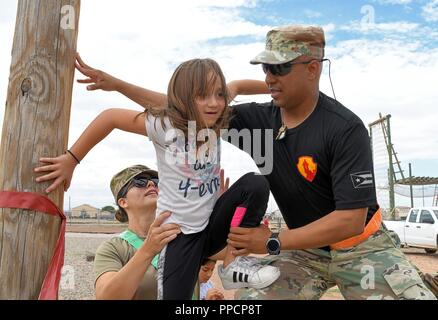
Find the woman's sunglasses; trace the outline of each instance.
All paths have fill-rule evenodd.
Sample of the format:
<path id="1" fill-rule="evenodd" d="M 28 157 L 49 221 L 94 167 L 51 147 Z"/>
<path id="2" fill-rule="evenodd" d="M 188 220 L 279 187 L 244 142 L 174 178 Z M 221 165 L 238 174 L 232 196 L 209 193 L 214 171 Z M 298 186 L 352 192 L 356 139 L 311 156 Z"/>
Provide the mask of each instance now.
<path id="1" fill-rule="evenodd" d="M 157 178 L 138 177 L 137 177 L 133 178 L 130 184 L 131 187 L 136 186 L 134 187 L 141 188 L 147 187 L 149 181 L 152 181 L 155 187 L 158 187 L 159 179 Z"/>
<path id="2" fill-rule="evenodd" d="M 126 185 L 120 190 L 118 199 L 119 198 L 125 197 L 127 193 L 132 187 L 143 188 L 147 187 L 150 181 L 154 183 L 154 187 L 158 187 L 159 181 L 159 179 L 154 177 L 150 178 L 146 177 L 135 177 Z"/>
<path id="3" fill-rule="evenodd" d="M 281 64 L 262 64 L 262 68 L 265 74 L 269 71 L 272 75 L 277 76 L 284 76 L 288 74 L 291 70 L 293 65 L 302 64 L 308 64 L 312 62 L 313 61 L 318 61 L 320 62 L 327 61 L 327 59 L 312 59 L 312 60 L 300 62 L 294 62 L 292 61 Z"/>

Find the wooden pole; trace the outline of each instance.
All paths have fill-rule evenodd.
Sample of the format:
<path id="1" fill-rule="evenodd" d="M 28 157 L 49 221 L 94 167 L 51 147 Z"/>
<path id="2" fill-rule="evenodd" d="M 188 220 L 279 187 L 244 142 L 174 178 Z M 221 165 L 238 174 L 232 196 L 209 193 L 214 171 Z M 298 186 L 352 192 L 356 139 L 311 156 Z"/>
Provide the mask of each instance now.
<path id="1" fill-rule="evenodd" d="M 43 156 L 53 157 L 63 153 L 67 147 L 72 90 L 74 75 L 74 63 L 77 39 L 80 7 L 80 0 L 19 0 L 18 4 L 9 81 L 0 150 L 0 191 L 34 192 L 43 194 L 49 183 L 36 184 L 33 170 L 39 163 L 39 158 Z M 37 299 L 59 234 L 60 218 L 35 211 L 0 208 L 0 299 Z M 48 196 L 63 211 L 63 190 L 59 188 Z"/>

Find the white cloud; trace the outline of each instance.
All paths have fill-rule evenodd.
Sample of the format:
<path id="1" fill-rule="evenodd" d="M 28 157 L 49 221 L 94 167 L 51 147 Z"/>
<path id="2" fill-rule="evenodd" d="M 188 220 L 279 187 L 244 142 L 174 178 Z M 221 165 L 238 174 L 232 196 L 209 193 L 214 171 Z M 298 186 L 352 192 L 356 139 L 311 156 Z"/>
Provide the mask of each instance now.
<path id="1" fill-rule="evenodd" d="M 209 42 L 216 39 L 251 36 L 262 39 L 270 27 L 257 25 L 242 18 L 240 13 L 241 7 L 253 6 L 255 1 L 234 0 L 230 1 L 126 1 L 121 8 L 119 1 L 82 1 L 78 46 L 83 57 L 90 65 L 100 68 L 129 81 L 154 90 L 165 91 L 170 77 L 176 65 L 187 59 L 195 57 L 211 57 L 219 61 L 228 80 L 243 78 L 265 79 L 260 67 L 251 65 L 247 62 L 265 47 L 263 41 L 232 45 L 213 45 Z M 332 75 L 338 99 L 362 118 L 366 124 L 376 119 L 379 112 L 392 114 L 393 141 L 403 162 L 410 158 L 438 159 L 438 128 L 435 123 L 437 116 L 436 110 L 438 74 L 438 49 L 426 50 L 421 38 L 406 37 L 407 33 L 424 34 L 427 30 L 414 23 L 402 22 L 379 24 L 372 30 L 362 30 L 360 25 L 352 23 L 349 30 L 373 32 L 383 32 L 385 39 L 372 41 L 362 40 L 338 42 L 336 46 L 330 45 L 336 38 L 338 29 L 347 30 L 332 23 L 325 26 L 328 43 L 327 54 L 333 61 Z M 112 175 L 124 167 L 132 164 L 143 163 L 156 168 L 155 154 L 151 143 L 142 137 L 120 132 L 113 132 L 110 137 L 93 149 L 77 169 L 70 189 L 66 194 L 66 206 L 71 195 L 72 207 L 84 203 L 100 206 L 114 203 L 108 185 Z M 75 84 L 72 104 L 69 146 L 75 141 L 88 123 L 100 112 L 109 107 L 141 108 L 119 94 L 102 92 L 87 92 L 83 86 Z M 224 144 L 222 164 L 233 181 L 246 172 L 257 169 L 247 154 Z M 0 104 L 5 104 L 10 61 L 10 50 L 0 50 Z M 12 48 L 15 15 L 0 15 L 0 38 L 4 40 L 2 48 Z M 320 88 L 325 92 L 331 94 L 326 67 Z M 246 97 L 239 101 L 267 101 L 269 97 Z M 15 1 L 2 2 L 2 7 L 8 4 L 13 8 L 9 12 L 15 13 Z M 0 108 L 0 120 L 4 119 L 4 108 Z M 432 29 L 428 33 L 431 37 L 438 32 Z M 394 33 L 404 40 L 394 40 Z M 270 208 L 276 208 L 271 199 Z"/>
<path id="2" fill-rule="evenodd" d="M 307 18 L 318 18 L 322 16 L 322 13 L 317 11 L 306 9 L 305 11 L 304 9 L 304 14 L 305 14 Z"/>
<path id="3" fill-rule="evenodd" d="M 5 23 L 9 23 L 11 19 L 11 18 L 15 19 L 17 8 L 17 1 L 14 1 L 8 0 L 6 1 L 2 1 L 1 5 L 0 16 L 0 24 Z"/>
<path id="4" fill-rule="evenodd" d="M 220 63 L 228 79 L 243 78 L 263 78 L 259 68 L 250 65 L 247 61 L 265 47 L 263 43 L 245 45 L 212 47 L 207 41 L 229 37 L 250 36 L 263 37 L 271 27 L 256 25 L 241 18 L 239 14 L 240 7 L 254 7 L 255 1 L 238 0 L 180 1 L 125 1 L 122 10 L 118 1 L 82 1 L 79 28 L 78 49 L 86 62 L 131 82 L 162 92 L 166 91 L 168 81 L 176 65 L 187 59 L 195 57 L 213 57 Z M 126 166 L 138 163 L 143 163 L 156 168 L 155 152 L 151 144 L 142 137 L 120 132 L 113 132 L 110 136 L 93 149 L 76 170 L 70 189 L 66 194 L 65 207 L 70 196 L 72 206 L 89 203 L 100 207 L 113 202 L 108 185 L 113 174 Z M 119 94 L 103 92 L 87 92 L 84 86 L 75 84 L 74 89 L 70 122 L 69 145 L 70 147 L 84 129 L 100 112 L 109 107 L 141 108 Z M 230 146 L 224 148 L 223 165 L 232 181 L 249 171 L 258 170 L 252 160 L 241 151 Z M 14 33 L 15 15 L 1 15 L 0 39 L 10 39 L 3 47 L 12 49 L 12 37 Z M 0 50 L 0 74 L 7 75 L 9 71 L 10 59 L 10 50 Z M 5 102 L 7 89 L 7 76 L 0 78 L 0 100 Z M 9 5 L 11 14 L 17 10 L 14 1 L 4 2 L 1 7 Z M 4 108 L 0 108 L 0 119 L 3 120 Z M 239 154 L 244 160 L 235 161 Z M 271 199 L 270 209 L 276 208 Z"/>
<path id="5" fill-rule="evenodd" d="M 438 142 L 435 138 L 438 133 L 438 128 L 434 124 L 437 118 L 436 103 L 438 96 L 436 85 L 438 81 L 438 49 L 424 50 L 421 42 L 407 42 L 386 39 L 381 41 L 374 41 L 358 40 L 341 42 L 334 48 L 328 48 L 328 56 L 333 57 L 334 62 L 332 71 L 334 83 L 338 99 L 362 118 L 365 125 L 377 119 L 379 113 L 386 114 L 392 114 L 392 124 L 393 142 L 396 146 L 402 160 L 415 158 L 420 159 L 436 159 L 438 155 Z M 325 92 L 330 92 L 327 77 L 324 81 Z"/>
<path id="6" fill-rule="evenodd" d="M 411 3 L 413 1 L 411 0 L 375 0 L 372 2 L 378 2 L 380 4 L 387 5 L 385 4 L 394 5 L 406 5 Z"/>
<path id="7" fill-rule="evenodd" d="M 347 25 L 341 26 L 340 29 L 342 30 L 360 32 L 365 34 L 374 33 L 386 34 L 399 33 L 406 33 L 411 32 L 419 28 L 419 24 L 404 21 L 384 23 L 363 23 L 358 21 L 354 21 Z"/>
<path id="8" fill-rule="evenodd" d="M 426 162 L 438 158 L 438 129 L 435 122 L 438 117 L 436 106 L 438 95 L 436 88 L 438 81 L 438 49 L 424 50 L 424 44 L 420 42 L 392 40 L 388 39 L 371 41 L 359 40 L 339 42 L 335 47 L 328 47 L 327 56 L 333 58 L 332 75 L 338 100 L 358 115 L 363 121 L 366 126 L 379 118 L 379 112 L 383 115 L 392 114 L 391 125 L 392 141 L 403 168 L 407 173 L 409 161 L 416 167 L 417 160 L 422 159 Z M 385 180 L 386 172 L 380 170 L 386 163 L 386 146 L 382 135 L 374 137 L 375 143 L 379 145 L 380 149 L 375 148 L 374 158 L 376 173 L 381 182 Z M 331 91 L 326 68 L 322 81 L 322 90 L 331 95 Z M 378 194 L 379 202 L 384 206 L 388 206 L 387 193 L 379 190 Z M 398 197 L 397 204 L 407 203 L 406 198 Z M 436 170 L 426 174 L 430 176 L 437 176 Z"/>
<path id="9" fill-rule="evenodd" d="M 438 21 L 438 0 L 432 0 L 424 6 L 422 8 L 422 14 L 426 21 L 430 22 L 434 22 Z"/>
<path id="10" fill-rule="evenodd" d="M 328 24 L 320 26 L 323 28 L 325 36 L 326 43 L 328 43 L 334 38 L 335 34 L 335 33 L 337 29 L 336 25 L 334 23 L 330 23 Z"/>

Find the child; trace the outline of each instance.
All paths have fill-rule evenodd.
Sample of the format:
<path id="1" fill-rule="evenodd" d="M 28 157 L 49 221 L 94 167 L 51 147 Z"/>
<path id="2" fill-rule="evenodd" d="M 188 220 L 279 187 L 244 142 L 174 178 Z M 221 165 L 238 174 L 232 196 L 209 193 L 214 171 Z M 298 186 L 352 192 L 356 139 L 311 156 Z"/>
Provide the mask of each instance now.
<path id="1" fill-rule="evenodd" d="M 224 300 L 224 296 L 222 292 L 215 288 L 214 287 L 213 283 L 210 279 L 214 271 L 215 265 L 216 265 L 216 261 L 209 259 L 205 259 L 202 264 L 200 269 L 198 281 L 199 281 L 200 293 L 200 300 Z"/>
<path id="2" fill-rule="evenodd" d="M 47 190 L 48 193 L 63 182 L 65 190 L 69 187 L 75 167 L 93 147 L 108 135 L 115 128 L 147 136 L 153 143 L 156 151 L 160 184 L 160 192 L 157 205 L 157 214 L 164 211 L 173 212 L 166 222 L 180 225 L 182 233 L 162 250 L 158 264 L 158 299 L 190 299 L 196 282 L 201 262 L 206 257 L 216 256 L 224 260 L 219 273 L 225 290 L 245 287 L 263 288 L 274 282 L 280 276 L 278 268 L 259 264 L 257 260 L 241 257 L 234 258 L 231 253 L 233 248 L 225 244 L 231 223 L 245 227 L 258 227 L 265 212 L 269 195 L 269 185 L 263 176 L 250 173 L 241 178 L 219 198 L 220 148 L 219 130 L 226 127 L 229 117 L 228 94 L 223 74 L 218 64 L 210 59 L 194 59 L 183 63 L 176 69 L 169 83 L 167 108 L 161 109 L 151 108 L 143 113 L 121 109 L 110 109 L 103 112 L 93 121 L 67 153 L 56 158 L 41 158 L 42 162 L 52 164 L 36 168 L 36 172 L 51 172 L 36 179 L 37 182 L 55 180 Z M 194 137 L 202 137 L 206 143 L 189 142 L 194 129 Z"/>

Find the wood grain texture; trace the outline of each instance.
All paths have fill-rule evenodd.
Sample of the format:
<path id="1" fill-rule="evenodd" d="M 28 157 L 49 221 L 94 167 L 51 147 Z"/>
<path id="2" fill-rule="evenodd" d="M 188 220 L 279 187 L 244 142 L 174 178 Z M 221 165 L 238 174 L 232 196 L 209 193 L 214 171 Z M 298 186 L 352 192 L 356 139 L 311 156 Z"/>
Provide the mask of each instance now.
<path id="1" fill-rule="evenodd" d="M 49 183 L 36 184 L 33 169 L 39 164 L 38 159 L 43 156 L 54 157 L 64 152 L 67 146 L 76 48 L 80 7 L 80 0 L 19 0 L 18 4 L 9 81 L 0 150 L 0 190 L 43 193 Z M 33 211 L 0 208 L 0 299 L 37 299 L 59 234 L 60 218 Z M 71 7 L 74 19 L 74 29 L 61 27 L 61 21 L 64 15 L 60 10 L 67 5 Z M 59 208 L 63 208 L 63 190 L 59 188 L 48 196 Z"/>

